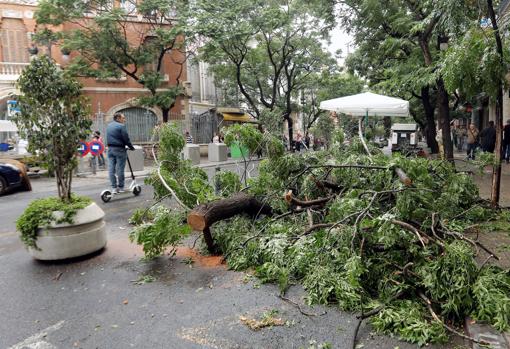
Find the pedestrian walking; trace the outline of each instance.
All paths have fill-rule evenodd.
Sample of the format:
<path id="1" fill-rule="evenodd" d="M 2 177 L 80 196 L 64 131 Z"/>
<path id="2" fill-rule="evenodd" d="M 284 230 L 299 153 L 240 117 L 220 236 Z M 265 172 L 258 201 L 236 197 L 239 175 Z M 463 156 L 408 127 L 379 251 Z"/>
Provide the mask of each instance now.
<path id="1" fill-rule="evenodd" d="M 496 135 L 496 130 L 494 126 L 494 121 L 489 121 L 488 127 L 484 128 L 481 132 L 480 134 L 481 142 L 481 146 L 483 151 L 493 153 L 495 149 Z"/>
<path id="2" fill-rule="evenodd" d="M 510 119 L 508 119 L 505 126 L 504 125 L 503 134 L 503 157 L 508 165 L 510 158 Z"/>
<path id="3" fill-rule="evenodd" d="M 465 125 L 459 125 L 455 130 L 455 132 L 457 136 L 457 149 L 460 153 L 464 148 L 465 141 L 466 135 Z"/>
<path id="4" fill-rule="evenodd" d="M 475 158 L 475 152 L 479 144 L 479 132 L 477 128 L 476 128 L 474 124 L 470 124 L 468 129 L 467 132 L 467 158 L 470 159 L 474 160 Z"/>
<path id="5" fill-rule="evenodd" d="M 99 142 L 104 146 L 104 144 L 100 131 L 96 130 L 93 135 L 93 140 Z M 97 157 L 99 167 L 104 167 L 105 165 L 105 159 L 103 153 L 100 153 Z"/>
<path id="6" fill-rule="evenodd" d="M 296 137 L 295 145 L 297 153 L 298 152 L 300 152 L 301 148 L 302 136 L 300 132 L 298 130 Z"/>
<path id="7" fill-rule="evenodd" d="M 108 156 L 109 176 L 112 188 L 112 192 L 118 192 L 116 193 L 124 192 L 124 188 L 125 178 L 124 174 L 127 155 L 126 146 L 131 150 L 135 150 L 131 142 L 125 125 L 126 119 L 122 113 L 116 113 L 112 122 L 108 124 L 106 132 L 106 137 L 108 148 Z"/>
<path id="8" fill-rule="evenodd" d="M 454 121 L 453 120 L 450 124 L 451 128 L 450 129 L 451 138 L 453 142 L 454 147 L 457 148 L 458 146 L 458 135 L 456 131 L 458 127 Z"/>
<path id="9" fill-rule="evenodd" d="M 186 131 L 185 135 L 186 143 L 189 144 L 193 144 L 193 138 L 189 132 L 190 131 Z"/>
<path id="10" fill-rule="evenodd" d="M 305 135 L 304 143 L 307 150 L 310 148 L 310 143 L 311 139 L 309 134 L 308 131 Z"/>

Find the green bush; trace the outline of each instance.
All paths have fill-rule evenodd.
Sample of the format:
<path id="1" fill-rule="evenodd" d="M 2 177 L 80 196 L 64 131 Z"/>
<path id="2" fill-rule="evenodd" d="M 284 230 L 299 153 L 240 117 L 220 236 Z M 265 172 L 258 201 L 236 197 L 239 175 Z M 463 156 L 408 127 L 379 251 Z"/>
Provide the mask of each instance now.
<path id="1" fill-rule="evenodd" d="M 72 195 L 70 202 L 61 201 L 59 198 L 53 197 L 38 199 L 31 202 L 20 217 L 16 220 L 16 228 L 21 234 L 21 239 L 26 247 L 38 249 L 36 242 L 38 229 L 48 227 L 52 222 L 59 223 L 72 223 L 75 215 L 78 210 L 86 207 L 93 201 L 89 198 Z M 56 210 L 63 212 L 62 218 L 56 219 L 53 214 Z"/>

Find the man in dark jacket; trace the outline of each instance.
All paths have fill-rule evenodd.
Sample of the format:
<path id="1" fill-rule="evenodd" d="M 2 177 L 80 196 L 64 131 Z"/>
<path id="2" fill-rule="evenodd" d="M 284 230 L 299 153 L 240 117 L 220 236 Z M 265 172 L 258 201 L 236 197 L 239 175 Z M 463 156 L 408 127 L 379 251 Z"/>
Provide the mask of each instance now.
<path id="1" fill-rule="evenodd" d="M 503 134 L 503 157 L 508 165 L 510 158 L 510 119 L 508 119 L 505 126 L 504 125 Z"/>
<path id="2" fill-rule="evenodd" d="M 118 193 L 124 191 L 124 185 L 125 179 L 124 172 L 127 155 L 126 146 L 131 150 L 135 149 L 131 143 L 126 128 L 124 124 L 126 120 L 124 115 L 120 113 L 116 113 L 112 122 L 108 124 L 106 131 L 106 136 L 108 148 L 108 154 L 109 176 L 112 188 L 113 191 Z"/>
<path id="3" fill-rule="evenodd" d="M 493 153 L 495 148 L 496 136 L 496 130 L 494 126 L 494 121 L 489 121 L 489 125 L 480 133 L 482 150 L 485 152 L 489 152 Z"/>

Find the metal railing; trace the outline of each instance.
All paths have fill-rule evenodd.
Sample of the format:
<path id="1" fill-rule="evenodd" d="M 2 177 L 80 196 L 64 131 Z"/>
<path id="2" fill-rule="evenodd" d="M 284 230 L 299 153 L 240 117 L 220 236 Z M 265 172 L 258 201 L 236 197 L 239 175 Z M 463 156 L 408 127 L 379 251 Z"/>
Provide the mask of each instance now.
<path id="1" fill-rule="evenodd" d="M 206 144 L 211 142 L 214 135 L 218 130 L 218 122 L 216 114 L 210 112 L 206 112 L 201 114 L 192 114 L 191 119 L 190 131 L 193 138 L 195 144 Z"/>

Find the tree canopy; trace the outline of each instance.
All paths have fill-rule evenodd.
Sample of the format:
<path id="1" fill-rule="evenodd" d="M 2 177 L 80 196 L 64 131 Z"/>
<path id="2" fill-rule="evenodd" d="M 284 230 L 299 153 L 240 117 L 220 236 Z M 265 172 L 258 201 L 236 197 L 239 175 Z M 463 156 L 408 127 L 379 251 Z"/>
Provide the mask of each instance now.
<path id="1" fill-rule="evenodd" d="M 186 8 L 180 0 L 145 0 L 131 3 L 131 7 L 116 7 L 112 1 L 101 0 L 97 1 L 44 0 L 39 3 L 39 9 L 36 15 L 38 25 L 47 28 L 38 34 L 39 38 L 51 39 L 60 42 L 62 49 L 79 52 L 65 69 L 78 76 L 102 79 L 117 78 L 124 76 L 131 78 L 148 90 L 149 94 L 138 99 L 141 105 L 161 107 L 164 121 L 167 121 L 169 110 L 175 105 L 176 99 L 183 92 L 180 83 L 185 67 L 186 54 L 185 41 L 185 29 L 182 18 L 186 13 Z M 50 31 L 50 28 L 63 25 L 63 30 Z M 164 71 L 164 66 L 172 66 L 175 72 Z"/>
<path id="2" fill-rule="evenodd" d="M 20 113 L 14 119 L 20 131 L 21 135 L 29 141 L 29 151 L 40 155 L 50 171 L 56 176 L 59 197 L 64 201 L 71 201 L 71 191 L 72 175 L 77 163 L 75 158 L 80 140 L 85 140 L 90 131 L 91 121 L 88 117 L 89 106 L 87 101 L 81 94 L 81 86 L 79 82 L 64 74 L 48 56 L 43 56 L 33 60 L 29 66 L 24 70 L 17 82 L 21 95 L 17 97 L 20 109 Z"/>
<path id="3" fill-rule="evenodd" d="M 193 31 L 204 40 L 199 52 L 200 58 L 208 62 L 218 81 L 234 81 L 244 101 L 253 115 L 260 119 L 276 117 L 282 122 L 286 120 L 289 130 L 289 138 L 292 138 L 293 128 L 291 114 L 299 109 L 297 103 L 302 93 L 312 90 L 316 93 L 317 79 L 324 72 L 337 70 L 336 62 L 323 45 L 328 36 L 330 26 L 318 12 L 319 7 L 300 0 L 287 1 L 283 2 L 278 0 L 262 1 L 235 0 L 207 1 L 202 0 L 196 2 L 194 9 Z"/>

